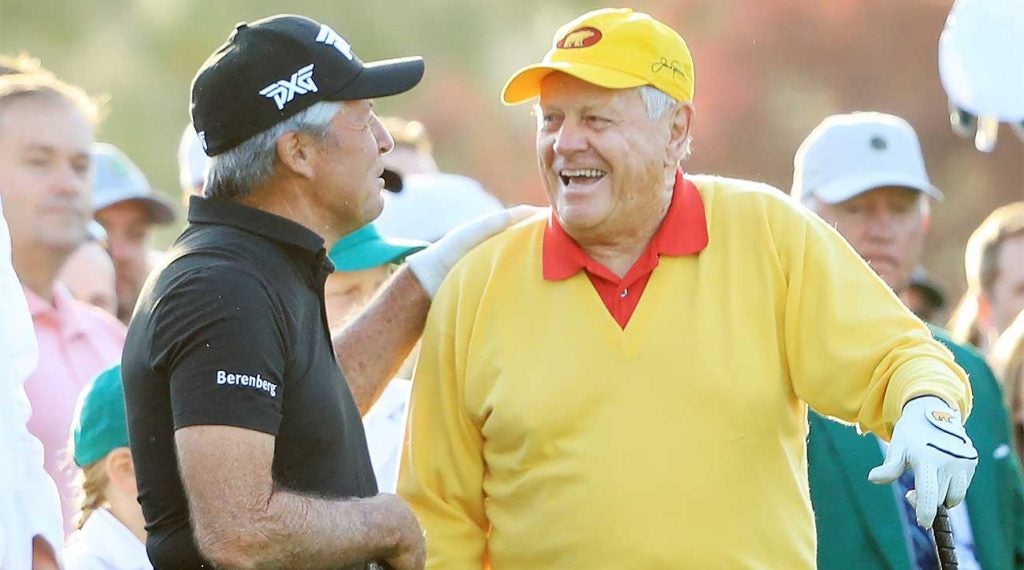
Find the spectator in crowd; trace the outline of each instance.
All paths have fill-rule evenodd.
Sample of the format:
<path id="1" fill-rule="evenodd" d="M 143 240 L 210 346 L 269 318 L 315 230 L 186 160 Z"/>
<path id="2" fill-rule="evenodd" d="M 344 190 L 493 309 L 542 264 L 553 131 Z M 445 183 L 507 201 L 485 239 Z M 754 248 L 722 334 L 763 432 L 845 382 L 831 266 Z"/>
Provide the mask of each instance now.
<path id="1" fill-rule="evenodd" d="M 959 342 L 970 342 L 987 354 L 993 342 L 1010 324 L 1014 318 L 1024 307 L 1024 264 L 1020 260 L 1024 259 L 1024 202 L 1015 202 L 995 209 L 970 236 L 965 255 L 965 267 L 968 289 L 954 312 L 949 325 L 954 338 Z"/>
<path id="2" fill-rule="evenodd" d="M 203 150 L 202 145 L 193 125 L 189 123 L 186 127 L 179 143 L 177 158 L 179 173 L 179 181 L 182 192 L 183 201 L 187 205 L 189 196 L 203 196 L 203 190 L 205 173 L 209 159 Z"/>
<path id="3" fill-rule="evenodd" d="M 931 200 L 942 196 L 929 179 L 916 133 L 905 120 L 888 114 L 863 112 L 828 117 L 807 137 L 796 154 L 792 195 L 838 230 L 896 294 L 904 297 L 917 276 L 931 215 Z M 938 568 L 938 561 L 931 535 L 917 525 L 911 505 L 903 496 L 914 488 L 910 475 L 901 478 L 889 489 L 870 484 L 861 475 L 883 460 L 884 445 L 874 434 L 864 438 L 854 427 L 809 414 L 808 462 L 810 487 L 818 537 L 818 567 L 834 569 Z M 979 463 L 965 501 L 949 511 L 961 567 L 1011 570 L 1024 563 L 1024 486 L 1019 465 L 1009 453 L 1010 433 L 999 384 L 982 356 L 972 347 L 954 342 L 947 332 L 931 326 L 932 335 L 951 351 L 956 362 L 968 373 L 974 397 L 974 412 L 965 425 L 983 462 Z"/>
<path id="4" fill-rule="evenodd" d="M 97 105 L 80 88 L 63 83 L 50 75 L 39 73 L 0 76 L 0 196 L 3 200 L 10 229 L 14 267 L 20 279 L 31 312 L 39 349 L 39 364 L 24 386 L 34 409 L 28 427 L 44 444 L 46 468 L 57 484 L 62 497 L 65 524 L 68 531 L 73 509 L 70 475 L 65 469 L 67 436 L 78 394 L 98 371 L 119 359 L 125 335 L 124 325 L 97 308 L 74 299 L 58 279 L 61 268 L 73 252 L 84 242 L 91 214 L 90 193 L 94 131 L 98 115 Z"/>
<path id="5" fill-rule="evenodd" d="M 946 293 L 943 287 L 927 272 L 923 266 L 918 266 L 912 273 L 908 286 L 900 295 L 901 299 L 908 308 L 923 321 L 933 324 L 945 321 L 944 312 L 946 305 Z"/>
<path id="6" fill-rule="evenodd" d="M 893 440 L 884 463 L 868 476 L 886 484 L 913 465 L 919 483 L 917 521 L 930 527 L 938 504 L 956 505 L 966 491 L 977 457 L 959 421 L 969 408 L 970 390 L 963 371 L 833 229 L 771 187 L 727 178 L 683 175 L 680 165 L 689 150 L 694 80 L 690 50 L 676 31 L 651 17 L 625 8 L 591 11 L 561 27 L 542 63 L 521 69 L 504 85 L 503 100 L 512 105 L 538 96 L 536 154 L 552 211 L 492 238 L 459 261 L 440 289 L 430 310 L 414 384 L 398 492 L 412 504 L 429 538 L 428 565 L 440 568 L 815 568 L 815 532 L 806 476 L 806 415 L 808 406 Z M 932 412 L 944 420 L 945 432 L 927 422 Z"/>
<path id="7" fill-rule="evenodd" d="M 503 211 L 453 233 L 411 257 L 370 307 L 332 338 L 324 314 L 324 282 L 331 269 L 323 246 L 371 222 L 382 210 L 381 158 L 393 143 L 374 113 L 371 99 L 403 92 L 418 84 L 424 69 L 421 57 L 390 60 L 364 66 L 345 39 L 328 26 L 300 16 L 282 15 L 238 25 L 225 43 L 203 64 L 192 83 L 192 119 L 210 161 L 203 196 L 190 199 L 189 224 L 171 247 L 159 274 L 148 280 L 132 320 L 122 362 L 131 447 L 148 534 L 147 551 L 155 567 L 239 566 L 364 568 L 384 562 L 397 570 L 421 569 L 425 548 L 422 530 L 408 507 L 394 495 L 378 494 L 360 416 L 380 394 L 421 332 L 430 300 L 449 268 L 471 247 L 507 225 L 516 212 Z"/>
<path id="8" fill-rule="evenodd" d="M 331 330 L 339 330 L 359 312 L 367 306 L 397 266 L 408 256 L 427 247 L 429 243 L 382 236 L 372 223 L 342 238 L 330 250 L 328 256 L 334 267 L 334 272 L 328 276 L 325 285 L 325 303 L 327 318 Z M 363 417 L 363 421 L 371 460 L 379 492 L 395 493 L 401 445 L 404 433 L 408 400 L 412 382 L 400 373 L 388 383 L 382 394 Z"/>
<path id="9" fill-rule="evenodd" d="M 90 221 L 87 241 L 78 247 L 65 263 L 60 272 L 59 281 L 65 285 L 74 298 L 97 307 L 116 317 L 117 313 L 116 278 L 114 265 L 106 246 L 106 233 L 98 222 Z"/>
<path id="10" fill-rule="evenodd" d="M 108 237 L 107 245 L 116 269 L 118 317 L 125 325 L 130 318 L 143 283 L 148 275 L 158 254 L 152 250 L 151 239 L 153 226 L 174 223 L 176 216 L 173 202 L 153 190 L 144 174 L 121 150 L 111 144 L 99 143 L 94 146 L 95 179 L 93 189 L 93 206 L 95 219 L 104 227 Z"/>
<path id="11" fill-rule="evenodd" d="M 994 344 L 991 358 L 998 377 L 1002 380 L 1004 397 L 1011 414 L 1011 419 L 1014 447 L 1020 461 L 1024 464 L 1024 311 L 1020 311 L 1012 325 L 1003 332 Z"/>
<path id="12" fill-rule="evenodd" d="M 138 502 L 135 474 L 129 444 L 120 365 L 115 365 L 100 373 L 81 395 L 71 433 L 73 460 L 78 469 L 76 480 L 79 499 L 75 523 L 77 530 L 70 536 L 64 555 L 66 570 L 147 570 L 152 568 L 146 553 L 144 519 Z"/>

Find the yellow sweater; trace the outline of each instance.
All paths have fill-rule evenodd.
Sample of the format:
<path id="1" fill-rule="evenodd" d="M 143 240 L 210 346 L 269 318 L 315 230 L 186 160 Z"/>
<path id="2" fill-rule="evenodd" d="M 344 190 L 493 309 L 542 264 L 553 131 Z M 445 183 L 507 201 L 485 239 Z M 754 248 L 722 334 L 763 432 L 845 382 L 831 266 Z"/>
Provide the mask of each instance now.
<path id="1" fill-rule="evenodd" d="M 815 533 L 806 472 L 806 406 L 888 437 L 904 402 L 915 395 L 933 393 L 969 412 L 970 386 L 952 359 L 834 230 L 769 186 L 720 178 L 694 177 L 705 205 L 710 243 L 700 255 L 662 258 L 627 328 L 620 330 L 583 272 L 565 281 L 545 281 L 540 273 L 544 219 L 533 219 L 491 239 L 462 260 L 444 283 L 431 308 L 414 384 L 408 437 L 399 488 L 425 526 L 431 568 L 565 569 L 716 568 L 814 568 Z"/>

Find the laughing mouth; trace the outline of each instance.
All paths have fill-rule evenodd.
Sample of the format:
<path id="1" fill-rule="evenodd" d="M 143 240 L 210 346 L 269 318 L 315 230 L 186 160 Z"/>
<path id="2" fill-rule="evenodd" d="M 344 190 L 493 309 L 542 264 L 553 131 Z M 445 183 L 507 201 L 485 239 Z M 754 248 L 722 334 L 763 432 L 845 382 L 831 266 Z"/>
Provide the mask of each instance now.
<path id="1" fill-rule="evenodd" d="M 572 183 L 584 183 L 598 180 L 602 178 L 607 174 L 605 171 L 597 169 L 563 169 L 558 173 L 563 185 L 568 185 Z"/>

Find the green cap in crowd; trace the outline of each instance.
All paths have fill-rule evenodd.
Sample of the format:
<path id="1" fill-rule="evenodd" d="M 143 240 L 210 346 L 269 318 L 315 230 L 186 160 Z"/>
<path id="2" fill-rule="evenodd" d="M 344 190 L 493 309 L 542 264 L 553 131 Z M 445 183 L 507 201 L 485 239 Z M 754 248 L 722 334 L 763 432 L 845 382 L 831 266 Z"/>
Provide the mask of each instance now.
<path id="1" fill-rule="evenodd" d="M 121 365 L 119 364 L 100 372 L 86 388 L 80 397 L 72 426 L 73 433 L 74 461 L 80 468 L 89 465 L 103 458 L 112 450 L 129 445 L 125 403 L 121 375 Z"/>

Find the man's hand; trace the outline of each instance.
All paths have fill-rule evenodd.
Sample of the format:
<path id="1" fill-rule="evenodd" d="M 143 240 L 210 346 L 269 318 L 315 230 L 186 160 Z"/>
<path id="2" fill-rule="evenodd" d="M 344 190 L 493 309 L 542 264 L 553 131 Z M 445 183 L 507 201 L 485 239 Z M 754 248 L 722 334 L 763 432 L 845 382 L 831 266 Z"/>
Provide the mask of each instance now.
<path id="1" fill-rule="evenodd" d="M 892 438 L 883 464 L 871 470 L 867 478 L 872 482 L 882 484 L 892 483 L 908 468 L 913 470 L 915 478 L 917 523 L 924 528 L 931 528 L 940 501 L 950 508 L 959 504 L 964 498 L 978 461 L 978 454 L 963 427 L 959 412 L 952 409 L 939 397 L 923 396 L 911 400 L 904 406 L 902 414 L 895 426 Z"/>
<path id="2" fill-rule="evenodd" d="M 540 212 L 542 208 L 526 205 L 521 205 L 487 215 L 454 228 L 440 240 L 427 248 L 408 257 L 407 264 L 428 295 L 432 299 L 450 269 L 467 253 L 478 244 L 509 226 Z"/>
<path id="3" fill-rule="evenodd" d="M 418 520 L 406 503 L 395 495 L 382 494 L 377 497 L 385 500 L 389 511 L 389 517 L 394 521 L 397 532 L 397 543 L 394 553 L 386 561 L 390 568 L 397 570 L 420 570 L 424 568 L 426 559 L 426 549 L 425 536 Z"/>

